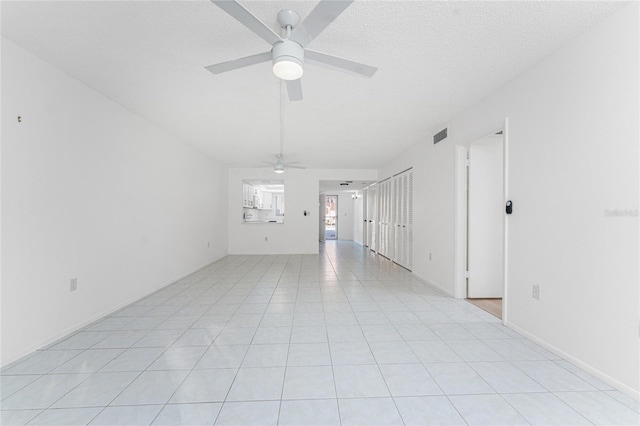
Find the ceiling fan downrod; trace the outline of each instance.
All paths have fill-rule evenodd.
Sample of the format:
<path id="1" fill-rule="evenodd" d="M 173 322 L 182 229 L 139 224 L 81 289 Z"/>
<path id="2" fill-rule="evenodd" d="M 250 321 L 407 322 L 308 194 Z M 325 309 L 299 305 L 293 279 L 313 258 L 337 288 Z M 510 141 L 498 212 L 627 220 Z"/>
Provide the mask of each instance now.
<path id="1" fill-rule="evenodd" d="M 278 22 L 282 29 L 282 35 L 283 41 L 276 42 L 273 46 L 272 51 L 273 71 L 276 76 L 283 80 L 296 80 L 302 77 L 304 70 L 304 48 L 298 43 L 289 39 L 292 31 L 300 20 L 300 16 L 295 11 L 289 10 L 281 10 L 277 16 Z"/>

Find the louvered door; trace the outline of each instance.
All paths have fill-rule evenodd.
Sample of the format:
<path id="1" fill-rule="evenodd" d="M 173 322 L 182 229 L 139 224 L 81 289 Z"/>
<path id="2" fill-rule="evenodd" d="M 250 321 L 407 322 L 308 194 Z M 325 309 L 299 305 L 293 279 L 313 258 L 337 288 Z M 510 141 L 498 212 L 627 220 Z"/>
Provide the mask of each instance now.
<path id="1" fill-rule="evenodd" d="M 378 231 L 378 253 L 390 259 L 392 253 L 390 239 L 390 229 L 392 225 L 391 220 L 391 209 L 392 205 L 391 194 L 391 178 L 378 183 Z"/>
<path id="2" fill-rule="evenodd" d="M 367 189 L 367 198 L 366 203 L 367 207 L 366 220 L 367 244 L 372 251 L 377 251 L 377 223 L 377 185 L 374 184 Z"/>
<path id="3" fill-rule="evenodd" d="M 395 232 L 394 241 L 394 248 L 395 246 L 393 261 L 408 269 L 412 268 L 412 231 L 413 211 L 412 213 L 413 173 L 411 169 L 394 176 L 394 228 Z"/>

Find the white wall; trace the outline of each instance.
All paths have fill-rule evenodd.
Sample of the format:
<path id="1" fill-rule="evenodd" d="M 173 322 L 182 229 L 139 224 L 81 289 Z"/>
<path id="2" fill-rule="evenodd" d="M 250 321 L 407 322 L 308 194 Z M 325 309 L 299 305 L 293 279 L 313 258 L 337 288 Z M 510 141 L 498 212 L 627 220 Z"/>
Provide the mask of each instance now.
<path id="1" fill-rule="evenodd" d="M 354 228 L 353 241 L 363 245 L 363 222 L 364 218 L 363 203 L 364 198 L 361 190 L 358 193 L 358 198 L 354 202 L 354 210 L 353 214 L 354 224 Z"/>
<path id="2" fill-rule="evenodd" d="M 377 180 L 377 170 L 302 169 L 291 169 L 280 175 L 275 175 L 271 169 L 233 168 L 229 170 L 228 189 L 228 254 L 261 254 L 318 253 L 319 195 L 319 181 L 324 180 Z M 284 179 L 285 189 L 285 215 L 283 224 L 250 224 L 242 223 L 242 181 L 248 179 Z M 307 216 L 302 215 L 305 210 L 311 213 Z"/>
<path id="3" fill-rule="evenodd" d="M 428 140 L 426 143 L 417 144 L 381 168 L 379 172 L 380 180 L 390 177 L 412 167 L 414 180 L 413 191 L 413 250 L 412 273 L 438 287 L 451 295 L 454 276 L 453 258 L 454 244 L 452 233 L 455 216 L 453 190 L 454 170 L 453 145 L 443 142 L 433 146 Z M 429 261 L 429 253 L 433 254 Z"/>
<path id="4" fill-rule="evenodd" d="M 639 231 L 637 211 L 639 204 L 638 43 L 638 4 L 634 2 L 567 44 L 550 57 L 470 109 L 450 121 L 448 139 L 434 146 L 429 140 L 412 148 L 380 170 L 380 178 L 413 164 L 416 182 L 414 211 L 423 211 L 424 215 L 414 220 L 414 262 L 416 273 L 452 292 L 454 285 L 454 153 L 456 144 L 467 144 L 502 127 L 505 117 L 509 118 L 508 135 L 508 197 L 514 201 L 514 214 L 508 218 L 508 292 L 507 307 L 509 324 L 626 392 L 637 395 L 639 390 L 639 350 L 638 339 L 639 299 Z M 622 217 L 606 217 L 606 209 L 626 210 L 630 214 Z M 541 301 L 531 299 L 531 285 L 541 285 Z M 425 254 L 433 250 L 433 262 L 425 261 Z"/>
<path id="5" fill-rule="evenodd" d="M 225 255 L 227 246 L 226 169 L 146 121 L 3 38 L 2 43 L 2 252 L 2 298 L 1 303 L 2 361 L 3 365 L 127 303 L 145 295 Z M 69 279 L 78 277 L 78 291 L 69 292 Z"/>

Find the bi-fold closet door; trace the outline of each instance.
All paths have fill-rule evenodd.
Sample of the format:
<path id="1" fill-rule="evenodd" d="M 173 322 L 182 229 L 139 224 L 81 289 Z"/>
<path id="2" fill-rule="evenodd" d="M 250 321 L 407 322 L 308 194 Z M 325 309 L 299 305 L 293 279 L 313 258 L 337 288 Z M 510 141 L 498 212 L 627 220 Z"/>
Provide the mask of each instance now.
<path id="1" fill-rule="evenodd" d="M 377 210 L 377 185 L 373 184 L 364 190 L 365 196 L 365 205 L 366 209 L 365 218 L 365 228 L 366 236 L 365 241 L 368 248 L 373 251 L 377 251 Z"/>
<path id="2" fill-rule="evenodd" d="M 378 215 L 378 242 L 377 246 L 379 254 L 391 259 L 393 254 L 392 237 L 393 232 L 392 213 L 392 184 L 391 177 L 382 181 L 377 184 L 378 198 Z"/>
<path id="3" fill-rule="evenodd" d="M 367 247 L 381 255 L 408 269 L 412 269 L 413 180 L 413 171 L 410 169 L 401 173 L 370 186 L 364 190 L 365 204 L 364 222 L 366 235 L 365 240 Z"/>
<path id="4" fill-rule="evenodd" d="M 410 169 L 393 177 L 393 217 L 394 239 L 394 246 L 393 261 L 398 264 L 408 269 L 412 269 L 412 254 L 413 192 L 413 171 Z"/>

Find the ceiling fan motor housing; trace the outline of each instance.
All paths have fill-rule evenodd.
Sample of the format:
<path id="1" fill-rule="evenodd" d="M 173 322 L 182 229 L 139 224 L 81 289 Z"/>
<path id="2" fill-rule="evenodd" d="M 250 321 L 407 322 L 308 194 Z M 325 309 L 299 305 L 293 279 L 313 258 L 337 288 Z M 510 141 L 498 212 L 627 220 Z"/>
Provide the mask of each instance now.
<path id="1" fill-rule="evenodd" d="M 272 51 L 273 69 L 275 75 L 284 80 L 296 80 L 300 78 L 303 73 L 304 51 L 303 47 L 294 41 L 285 39 L 281 42 L 274 43 Z"/>

